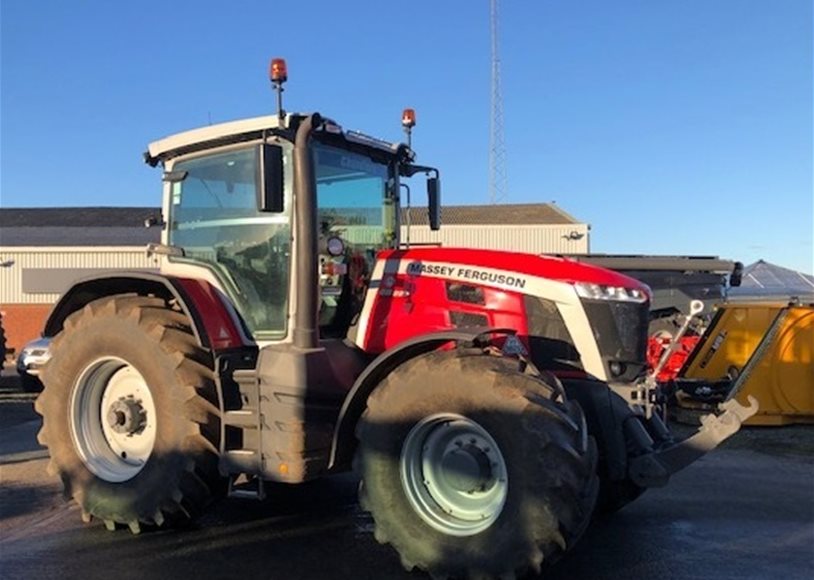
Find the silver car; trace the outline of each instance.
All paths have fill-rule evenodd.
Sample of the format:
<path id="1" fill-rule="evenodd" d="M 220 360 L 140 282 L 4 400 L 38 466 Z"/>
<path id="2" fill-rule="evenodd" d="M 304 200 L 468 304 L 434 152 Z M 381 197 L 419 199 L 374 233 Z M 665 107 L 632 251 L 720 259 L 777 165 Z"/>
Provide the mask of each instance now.
<path id="1" fill-rule="evenodd" d="M 38 338 L 27 343 L 22 349 L 17 359 L 16 367 L 21 383 L 22 388 L 26 391 L 33 392 L 42 390 L 43 386 L 39 378 L 39 374 L 42 367 L 50 358 L 50 353 L 49 349 L 50 343 L 50 338 Z"/>

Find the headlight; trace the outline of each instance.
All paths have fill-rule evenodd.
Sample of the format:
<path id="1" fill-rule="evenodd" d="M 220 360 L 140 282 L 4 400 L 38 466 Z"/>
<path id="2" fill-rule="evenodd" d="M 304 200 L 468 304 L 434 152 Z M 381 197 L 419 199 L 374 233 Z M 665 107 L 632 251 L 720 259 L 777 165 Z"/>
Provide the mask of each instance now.
<path id="1" fill-rule="evenodd" d="M 648 296 L 646 292 L 637 288 L 630 288 L 610 286 L 590 283 L 576 283 L 575 286 L 577 293 L 581 298 L 596 300 L 605 300 L 627 302 L 642 303 L 648 301 Z"/>

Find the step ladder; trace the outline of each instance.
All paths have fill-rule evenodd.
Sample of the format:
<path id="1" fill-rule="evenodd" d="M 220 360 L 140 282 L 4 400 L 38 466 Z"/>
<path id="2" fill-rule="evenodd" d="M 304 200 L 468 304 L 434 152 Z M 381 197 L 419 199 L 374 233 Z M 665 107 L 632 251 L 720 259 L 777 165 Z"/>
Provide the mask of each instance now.
<path id="1" fill-rule="evenodd" d="M 240 394 L 241 408 L 223 411 L 223 435 L 221 443 L 220 470 L 230 475 L 227 497 L 263 500 L 265 496 L 264 480 L 254 474 L 262 473 L 264 460 L 261 448 L 262 426 L 263 417 L 260 412 L 259 382 L 254 369 L 234 370 L 233 377 L 239 388 Z M 242 446 L 238 448 L 228 448 L 231 438 L 226 436 L 227 431 L 240 430 Z"/>

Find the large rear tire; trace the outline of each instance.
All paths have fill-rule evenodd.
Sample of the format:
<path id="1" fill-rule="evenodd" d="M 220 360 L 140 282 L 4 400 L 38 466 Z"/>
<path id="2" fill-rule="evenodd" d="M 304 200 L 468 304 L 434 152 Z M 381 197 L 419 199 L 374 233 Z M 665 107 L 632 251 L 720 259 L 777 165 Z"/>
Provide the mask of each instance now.
<path id="1" fill-rule="evenodd" d="M 81 506 L 83 519 L 100 518 L 111 530 L 121 523 L 138 533 L 143 524 L 160 526 L 186 522 L 198 515 L 223 486 L 217 469 L 219 425 L 212 357 L 198 345 L 185 315 L 169 308 L 163 299 L 134 296 L 118 296 L 96 300 L 69 316 L 64 327 L 51 343 L 52 357 L 42 371 L 44 390 L 35 403 L 36 409 L 44 418 L 38 440 L 49 448 L 51 459 L 48 469 L 61 477 L 67 500 L 72 498 Z"/>
<path id="2" fill-rule="evenodd" d="M 357 458 L 362 480 L 360 499 L 363 508 L 373 513 L 376 540 L 393 545 L 407 570 L 417 567 L 436 577 L 504 578 L 534 570 L 553 561 L 576 542 L 588 524 L 597 497 L 596 448 L 587 431 L 579 405 L 566 401 L 560 388 L 524 371 L 521 361 L 470 351 L 442 351 L 420 356 L 395 369 L 372 394 L 357 431 L 360 442 Z"/>

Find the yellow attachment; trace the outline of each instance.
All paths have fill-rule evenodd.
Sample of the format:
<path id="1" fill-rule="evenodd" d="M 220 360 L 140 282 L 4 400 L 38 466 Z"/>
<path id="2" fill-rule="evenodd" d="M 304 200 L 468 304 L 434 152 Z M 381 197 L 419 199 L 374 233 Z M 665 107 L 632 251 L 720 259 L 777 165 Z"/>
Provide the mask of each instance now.
<path id="1" fill-rule="evenodd" d="M 684 378 L 715 381 L 727 377 L 737 377 L 731 395 L 740 403 L 745 404 L 749 395 L 756 397 L 760 405 L 759 412 L 745 423 L 749 425 L 779 425 L 793 423 L 814 423 L 814 305 L 791 306 L 779 303 L 733 303 L 722 305 L 699 348 L 682 372 Z"/>

